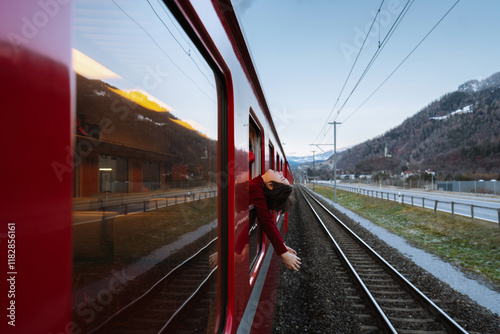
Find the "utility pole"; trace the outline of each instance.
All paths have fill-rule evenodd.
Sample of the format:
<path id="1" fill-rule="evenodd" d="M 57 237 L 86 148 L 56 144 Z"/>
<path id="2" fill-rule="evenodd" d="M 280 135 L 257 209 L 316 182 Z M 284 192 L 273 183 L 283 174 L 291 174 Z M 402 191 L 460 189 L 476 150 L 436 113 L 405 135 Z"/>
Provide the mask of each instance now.
<path id="1" fill-rule="evenodd" d="M 314 153 L 317 151 L 312 151 L 313 153 L 313 190 L 315 189 L 314 186 L 314 170 L 315 166 Z M 325 145 L 329 146 L 333 144 L 310 144 L 310 146 L 316 146 L 323 152 L 324 152 L 320 147 L 320 145 L 324 146 Z"/>
<path id="2" fill-rule="evenodd" d="M 313 191 L 315 191 L 315 152 L 317 152 L 313 150 L 312 153 L 313 151 L 313 181 L 312 179 L 313 183 Z"/>
<path id="3" fill-rule="evenodd" d="M 336 174 L 337 168 L 337 162 L 336 143 L 336 125 L 338 124 L 342 124 L 342 123 L 334 121 L 335 122 L 329 122 L 329 124 L 333 124 L 334 128 L 334 203 L 337 203 L 337 178 Z"/>

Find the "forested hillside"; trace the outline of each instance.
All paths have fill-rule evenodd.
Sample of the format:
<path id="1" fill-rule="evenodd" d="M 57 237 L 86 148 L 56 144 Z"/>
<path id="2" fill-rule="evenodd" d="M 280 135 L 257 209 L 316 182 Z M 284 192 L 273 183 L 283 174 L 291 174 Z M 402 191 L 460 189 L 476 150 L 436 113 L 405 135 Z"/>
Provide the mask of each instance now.
<path id="1" fill-rule="evenodd" d="M 407 170 L 433 170 L 440 179 L 499 179 L 500 167 L 500 71 L 483 81 L 472 80 L 461 85 L 457 91 L 449 93 L 428 105 L 412 117 L 407 119 L 399 126 L 374 139 L 367 141 L 339 154 L 337 165 L 339 169 L 355 174 L 383 171 L 393 173 L 400 173 Z"/>

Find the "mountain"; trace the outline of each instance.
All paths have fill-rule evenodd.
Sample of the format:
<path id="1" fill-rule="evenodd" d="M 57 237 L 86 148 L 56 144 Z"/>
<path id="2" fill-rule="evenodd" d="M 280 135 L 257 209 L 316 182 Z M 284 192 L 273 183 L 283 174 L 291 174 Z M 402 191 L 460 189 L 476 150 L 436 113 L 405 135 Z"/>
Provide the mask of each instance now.
<path id="1" fill-rule="evenodd" d="M 91 148 L 92 154 L 126 156 L 127 158 L 155 162 L 161 162 L 169 167 L 175 165 L 198 166 L 202 158 L 207 156 L 207 152 L 217 152 L 217 142 L 192 128 L 187 122 L 178 118 L 140 92 L 123 92 L 103 81 L 89 79 L 77 74 L 77 82 L 78 92 L 76 104 L 77 140 L 88 144 L 76 145 L 78 149 L 85 149 L 92 143 Z M 90 151 L 83 151 L 78 154 L 89 155 Z"/>
<path id="2" fill-rule="evenodd" d="M 380 172 L 398 174 L 407 170 L 434 170 L 439 179 L 462 179 L 499 178 L 500 174 L 500 71 L 481 81 L 471 80 L 459 86 L 457 90 L 449 93 L 434 101 L 398 126 L 375 138 L 364 142 L 340 153 L 338 157 L 337 168 L 345 172 L 354 174 Z"/>
<path id="3" fill-rule="evenodd" d="M 301 164 L 310 162 L 312 163 L 313 161 L 318 162 L 327 160 L 332 156 L 334 151 L 330 150 L 319 154 L 304 156 L 298 157 L 300 156 L 287 156 L 287 161 L 289 162 L 290 166 L 293 166 Z"/>

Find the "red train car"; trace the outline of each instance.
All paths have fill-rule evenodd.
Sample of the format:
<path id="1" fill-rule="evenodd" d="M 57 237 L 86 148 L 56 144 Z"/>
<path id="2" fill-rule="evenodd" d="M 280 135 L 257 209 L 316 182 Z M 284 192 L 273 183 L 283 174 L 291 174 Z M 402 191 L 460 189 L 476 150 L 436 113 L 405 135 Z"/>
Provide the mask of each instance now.
<path id="1" fill-rule="evenodd" d="M 248 179 L 268 169 L 281 169 L 289 180 L 293 179 L 230 0 L 129 1 L 125 0 L 19 0 L 0 3 L 0 70 L 3 119 L 2 135 L 3 143 L 0 242 L 3 261 L 1 333 L 270 333 L 281 262 L 253 217 L 248 197 Z M 285 234 L 286 217 L 276 214 L 277 224 Z M 250 150 L 256 159 L 249 165 Z"/>

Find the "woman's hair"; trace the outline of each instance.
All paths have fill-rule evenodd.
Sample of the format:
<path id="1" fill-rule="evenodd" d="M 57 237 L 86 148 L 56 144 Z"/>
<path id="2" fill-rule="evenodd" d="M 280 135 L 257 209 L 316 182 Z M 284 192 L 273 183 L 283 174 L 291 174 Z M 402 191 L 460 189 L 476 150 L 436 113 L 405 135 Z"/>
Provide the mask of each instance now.
<path id="1" fill-rule="evenodd" d="M 292 207 L 295 202 L 295 199 L 292 194 L 293 186 L 288 184 L 281 183 L 273 181 L 269 181 L 272 183 L 272 189 L 270 189 L 265 185 L 263 186 L 267 204 L 268 208 L 275 211 L 279 211 L 286 212 Z"/>

